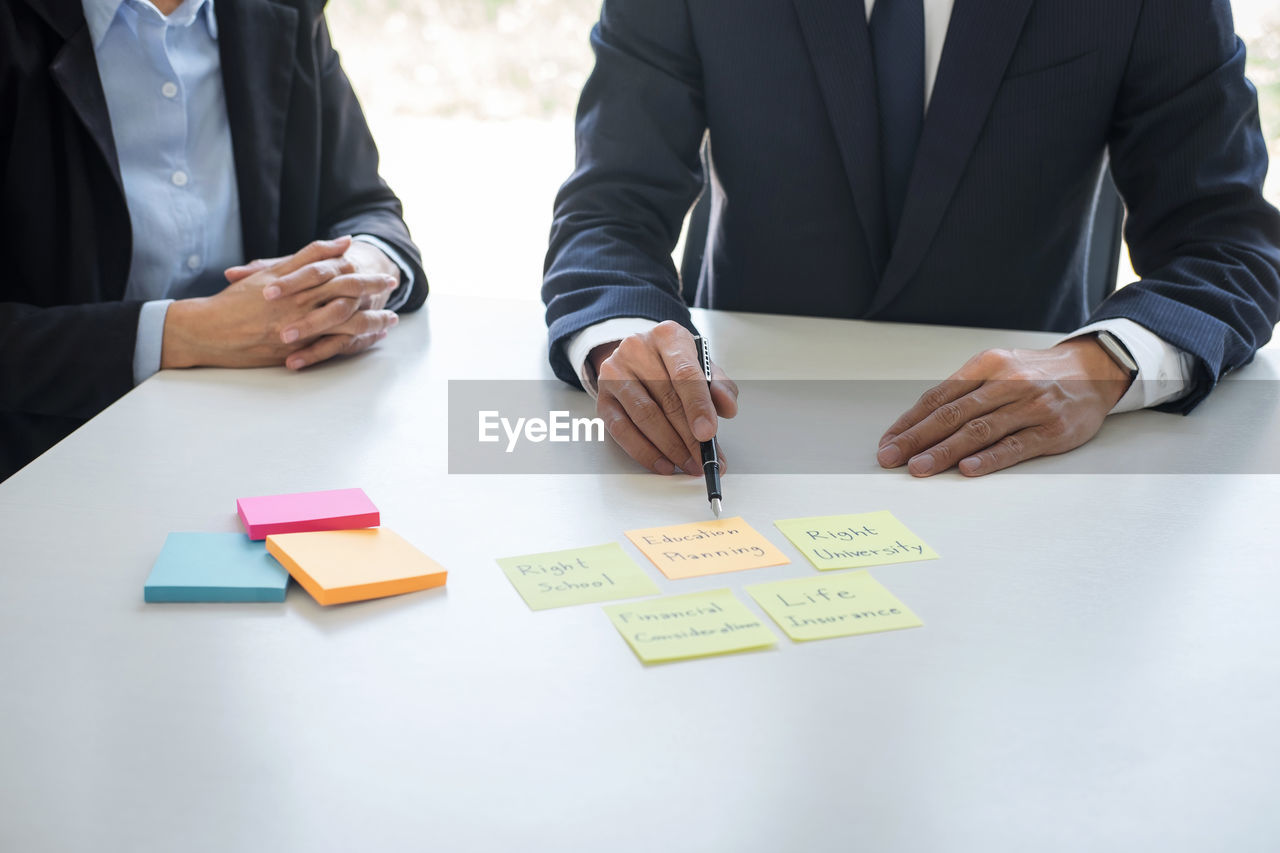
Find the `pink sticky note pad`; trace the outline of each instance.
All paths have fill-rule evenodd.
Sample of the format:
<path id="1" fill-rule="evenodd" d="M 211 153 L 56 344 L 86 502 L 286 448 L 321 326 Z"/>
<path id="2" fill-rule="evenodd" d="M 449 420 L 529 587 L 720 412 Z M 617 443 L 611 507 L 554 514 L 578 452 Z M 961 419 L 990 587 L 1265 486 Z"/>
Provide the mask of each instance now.
<path id="1" fill-rule="evenodd" d="M 380 521 L 379 511 L 361 488 L 244 498 L 237 500 L 237 511 L 251 540 L 261 540 L 273 534 L 379 527 Z"/>

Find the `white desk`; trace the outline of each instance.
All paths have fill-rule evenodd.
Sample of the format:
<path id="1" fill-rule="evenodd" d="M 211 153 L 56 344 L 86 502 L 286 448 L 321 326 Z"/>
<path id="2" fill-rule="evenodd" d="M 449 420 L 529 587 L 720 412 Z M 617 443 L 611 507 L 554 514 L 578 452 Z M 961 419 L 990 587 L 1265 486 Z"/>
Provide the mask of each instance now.
<path id="1" fill-rule="evenodd" d="M 849 410 L 850 436 L 871 435 L 864 473 L 818 476 L 739 474 L 725 478 L 727 504 L 793 557 L 792 565 L 672 583 L 625 545 L 671 594 L 815 574 L 771 524 L 782 517 L 891 509 L 943 557 L 871 570 L 926 621 L 921 629 L 795 645 L 781 635 L 775 650 L 645 668 L 595 605 L 530 613 L 493 561 L 496 557 L 622 540 L 624 530 L 704 517 L 701 482 L 644 475 L 449 476 L 445 434 L 447 378 L 548 378 L 540 305 L 434 297 L 373 353 L 297 375 L 280 370 L 167 372 L 150 380 L 0 488 L 0 850 L 6 851 L 855 851 L 1275 851 L 1280 845 L 1280 579 L 1276 528 L 1280 475 L 1084 474 L 1156 437 L 1192 457 L 1212 457 L 1202 430 L 1227 424 L 1261 448 L 1275 444 L 1280 416 L 1248 389 L 1274 386 L 1280 354 L 1269 350 L 1189 419 L 1146 412 L 1111 419 L 1089 447 L 980 480 L 877 471 L 871 458 L 885 413 Z M 448 589 L 325 609 L 294 585 L 285 604 L 143 605 L 142 584 L 168 531 L 237 531 L 236 496 L 351 485 L 366 488 L 391 526 L 450 569 Z M 723 314 L 700 319 L 735 378 L 939 378 L 983 346 L 1041 344 L 1044 335 Z"/>

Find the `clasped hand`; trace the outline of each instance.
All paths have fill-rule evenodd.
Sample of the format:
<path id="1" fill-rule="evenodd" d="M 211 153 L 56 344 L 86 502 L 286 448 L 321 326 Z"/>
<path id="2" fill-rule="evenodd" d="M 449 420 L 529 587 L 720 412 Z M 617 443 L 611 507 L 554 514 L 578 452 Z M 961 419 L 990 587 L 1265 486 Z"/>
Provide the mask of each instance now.
<path id="1" fill-rule="evenodd" d="M 214 296 L 176 301 L 170 307 L 165 321 L 162 367 L 218 366 L 223 367 L 252 367 L 284 364 L 296 370 L 342 354 L 354 354 L 375 345 L 399 320 L 394 312 L 382 309 L 398 282 L 399 269 L 373 245 L 343 238 L 313 242 L 291 256 L 256 261 L 226 270 L 227 287 Z"/>

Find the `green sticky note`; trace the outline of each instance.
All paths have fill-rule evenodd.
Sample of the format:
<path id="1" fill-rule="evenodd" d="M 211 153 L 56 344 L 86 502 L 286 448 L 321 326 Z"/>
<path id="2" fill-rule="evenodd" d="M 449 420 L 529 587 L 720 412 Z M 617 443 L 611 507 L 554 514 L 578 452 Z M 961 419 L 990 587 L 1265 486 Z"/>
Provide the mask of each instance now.
<path id="1" fill-rule="evenodd" d="M 870 513 L 776 520 L 775 525 L 806 557 L 819 570 L 857 568 L 938 558 L 938 554 L 910 531 L 888 511 Z"/>
<path id="2" fill-rule="evenodd" d="M 657 595 L 661 592 L 655 582 L 615 543 L 596 546 L 497 559 L 498 563 L 510 581 L 531 609 L 535 611 L 571 605 Z"/>
<path id="3" fill-rule="evenodd" d="M 717 590 L 604 607 L 605 612 L 638 656 L 646 663 L 653 663 L 708 656 L 768 647 L 776 644 L 776 635 L 727 589 Z"/>
<path id="4" fill-rule="evenodd" d="M 864 570 L 831 576 L 814 577 L 747 586 L 747 591 L 792 640 L 802 641 L 919 627 L 923 624 L 915 614 Z"/>

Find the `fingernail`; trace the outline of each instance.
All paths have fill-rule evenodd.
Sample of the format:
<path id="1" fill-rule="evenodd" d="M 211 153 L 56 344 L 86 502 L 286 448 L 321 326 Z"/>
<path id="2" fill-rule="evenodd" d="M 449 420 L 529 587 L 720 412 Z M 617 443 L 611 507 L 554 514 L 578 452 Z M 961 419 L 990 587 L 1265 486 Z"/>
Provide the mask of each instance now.
<path id="1" fill-rule="evenodd" d="M 664 458 L 660 458 L 654 463 L 654 467 L 657 473 L 664 475 L 670 475 L 674 473 L 675 467 L 670 461 Z"/>
<path id="2" fill-rule="evenodd" d="M 263 295 L 268 300 L 276 299 L 281 293 L 281 289 L 275 285 L 270 285 L 263 289 Z"/>
<path id="3" fill-rule="evenodd" d="M 393 313 L 389 319 L 389 325 L 393 327 L 398 325 L 399 319 L 397 315 Z"/>
<path id="4" fill-rule="evenodd" d="M 295 341 L 299 338 L 299 333 L 297 329 L 292 329 L 292 328 L 284 331 L 281 336 L 283 343 L 291 343 Z"/>
<path id="5" fill-rule="evenodd" d="M 895 467 L 901 464 L 903 457 L 901 452 L 896 445 L 888 444 L 880 448 L 877 454 L 877 460 L 883 467 Z"/>
<path id="6" fill-rule="evenodd" d="M 682 468 L 685 472 L 691 476 L 700 476 L 702 473 L 700 465 L 693 457 L 689 457 L 683 465 Z"/>
<path id="7" fill-rule="evenodd" d="M 694 419 L 692 426 L 695 437 L 702 441 L 709 440 L 714 434 L 714 426 L 710 420 L 704 416 L 700 416 Z"/>
<path id="8" fill-rule="evenodd" d="M 881 438 L 878 444 L 878 447 L 881 448 L 885 447 L 888 443 L 892 441 L 894 437 L 892 434 L 887 434 Z"/>
<path id="9" fill-rule="evenodd" d="M 981 466 L 981 461 L 979 457 L 974 456 L 965 458 L 959 463 L 959 467 L 962 473 L 969 474 L 977 472 Z"/>
<path id="10" fill-rule="evenodd" d="M 914 475 L 921 475 L 930 473 L 934 466 L 934 457 L 928 453 L 923 453 L 911 459 L 908 467 L 910 472 Z"/>
<path id="11" fill-rule="evenodd" d="M 299 369 L 303 367 L 305 362 L 301 357 L 287 359 L 286 366 L 292 369 Z"/>
<path id="12" fill-rule="evenodd" d="M 388 275 L 381 276 L 387 286 L 393 286 L 398 283 L 396 278 L 392 276 Z"/>

